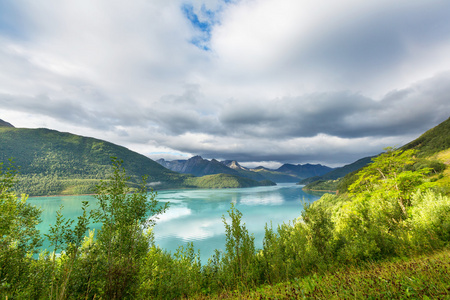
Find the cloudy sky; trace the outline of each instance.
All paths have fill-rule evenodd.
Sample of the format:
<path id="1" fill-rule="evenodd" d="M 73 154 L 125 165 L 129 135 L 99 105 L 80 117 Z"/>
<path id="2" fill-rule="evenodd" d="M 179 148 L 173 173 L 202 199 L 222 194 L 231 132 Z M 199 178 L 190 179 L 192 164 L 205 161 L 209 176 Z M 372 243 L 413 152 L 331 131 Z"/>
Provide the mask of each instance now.
<path id="1" fill-rule="evenodd" d="M 45 127 L 108 140 L 154 158 L 176 159 L 198 154 L 205 158 L 235 159 L 249 166 L 263 164 L 272 168 L 282 163 L 319 163 L 336 166 L 352 162 L 362 157 L 379 153 L 385 146 L 400 146 L 450 117 L 450 0 L 379 0 L 375 1 L 355 0 L 132 0 L 0 0 L 0 118 L 18 127 Z"/>

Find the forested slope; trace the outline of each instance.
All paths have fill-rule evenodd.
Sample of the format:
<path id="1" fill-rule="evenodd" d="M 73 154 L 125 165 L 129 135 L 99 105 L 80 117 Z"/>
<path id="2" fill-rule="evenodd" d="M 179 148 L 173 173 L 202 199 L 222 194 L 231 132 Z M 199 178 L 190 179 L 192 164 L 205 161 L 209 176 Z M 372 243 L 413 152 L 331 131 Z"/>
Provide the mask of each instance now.
<path id="1" fill-rule="evenodd" d="M 450 117 L 446 120 L 435 127 L 427 131 L 418 138 L 411 142 L 403 146 L 401 149 L 407 150 L 408 149 L 416 149 L 420 155 L 425 156 L 433 154 L 446 149 L 450 148 Z"/>
<path id="2" fill-rule="evenodd" d="M 450 246 L 450 196 L 445 194 L 449 174 L 445 162 L 439 171 L 430 168 L 426 158 L 419 157 L 416 149 L 398 150 L 389 149 L 357 173 L 348 190 L 337 195 L 326 194 L 317 201 L 306 206 L 297 220 L 274 227 L 267 223 L 262 249 L 256 248 L 254 236 L 243 222 L 242 214 L 232 203 L 227 216 L 222 218 L 225 229 L 224 247 L 218 251 L 206 262 L 201 262 L 192 242 L 179 247 L 175 253 L 168 252 L 154 244 L 152 230 L 145 230 L 158 220 L 147 216 L 161 213 L 165 206 L 158 205 L 155 194 L 148 194 L 145 188 L 131 194 L 126 182 L 126 176 L 119 163 L 115 163 L 113 176 L 103 183 L 97 198 L 100 209 L 94 210 L 94 214 L 85 213 L 76 220 L 74 228 L 59 214 L 47 237 L 51 240 L 55 251 L 64 251 L 60 256 L 43 252 L 39 257 L 30 255 L 39 252 L 38 245 L 40 234 L 36 229 L 40 212 L 16 196 L 12 189 L 14 175 L 0 167 L 0 232 L 3 238 L 0 242 L 0 297 L 11 299 L 138 299 L 227 298 L 242 299 L 248 297 L 277 299 L 308 296 L 334 297 L 338 291 L 338 297 L 405 299 L 429 298 L 446 299 L 450 296 L 450 286 L 448 282 L 448 250 Z M 88 239 L 83 237 L 92 222 L 102 222 L 103 226 L 95 233 L 90 231 Z M 433 158 L 450 162 L 450 148 L 438 152 Z M 360 266 L 367 266 L 376 272 L 366 271 Z M 411 263 L 397 263 L 407 258 Z"/>
<path id="3" fill-rule="evenodd" d="M 199 178 L 186 174 L 180 174 L 167 169 L 145 156 L 132 151 L 124 147 L 102 140 L 46 129 L 29 129 L 6 127 L 0 127 L 0 162 L 6 162 L 12 158 L 19 171 L 18 181 L 16 187 L 17 192 L 32 195 L 79 194 L 93 193 L 96 186 L 100 180 L 109 177 L 111 170 L 111 157 L 115 157 L 124 161 L 123 165 L 133 184 L 139 182 L 144 175 L 148 176 L 148 186 L 156 189 L 208 187 L 203 180 L 197 185 Z M 242 186 L 234 183 L 242 180 L 236 179 L 232 186 L 221 185 L 225 187 L 257 186 L 262 184 L 256 181 L 251 181 Z M 216 183 L 210 187 L 217 187 Z"/>
<path id="4" fill-rule="evenodd" d="M 443 165 L 446 161 L 437 157 L 436 154 L 450 148 L 450 118 L 424 133 L 418 138 L 403 146 L 398 150 L 403 150 L 414 149 L 416 155 L 420 158 L 412 168 L 423 168 L 428 167 L 434 170 L 434 172 L 441 172 L 445 168 Z M 312 178 L 303 181 L 302 183 L 307 185 L 303 188 L 306 190 L 337 190 L 341 192 L 346 191 L 350 185 L 354 182 L 357 172 L 370 162 L 374 157 L 369 157 L 357 161 L 354 164 L 348 165 L 353 167 L 352 171 L 347 173 L 345 176 L 326 178 L 328 176 L 339 170 L 337 169 L 316 180 Z M 360 166 L 357 168 L 354 166 Z"/>

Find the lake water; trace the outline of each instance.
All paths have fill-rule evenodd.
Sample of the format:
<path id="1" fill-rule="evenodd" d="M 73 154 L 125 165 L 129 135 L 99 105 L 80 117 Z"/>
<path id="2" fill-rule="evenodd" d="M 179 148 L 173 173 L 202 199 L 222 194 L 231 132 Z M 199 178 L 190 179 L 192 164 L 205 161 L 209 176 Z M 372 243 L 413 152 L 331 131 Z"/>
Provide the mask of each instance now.
<path id="1" fill-rule="evenodd" d="M 173 252 L 181 245 L 186 245 L 187 242 L 193 242 L 196 250 L 200 249 L 200 253 L 202 264 L 206 263 L 208 258 L 214 253 L 214 249 L 225 250 L 225 231 L 222 219 L 223 214 L 229 220 L 227 211 L 232 202 L 243 215 L 242 220 L 246 225 L 249 232 L 254 234 L 257 248 L 261 248 L 264 235 L 264 225 L 272 223 L 274 228 L 279 224 L 286 223 L 299 217 L 303 208 L 303 203 L 308 203 L 317 200 L 320 196 L 303 192 L 300 186 L 293 184 L 280 184 L 276 186 L 235 189 L 171 190 L 158 192 L 157 199 L 161 202 L 170 202 L 170 206 L 167 212 L 159 218 L 154 229 L 155 243 L 161 247 Z M 64 205 L 63 214 L 66 218 L 76 219 L 81 213 L 81 201 L 88 201 L 91 208 L 96 207 L 96 199 L 91 196 L 63 196 L 59 197 L 30 197 L 28 202 L 42 208 L 42 222 L 38 227 L 42 234 L 47 233 L 50 225 L 55 223 L 56 213 L 60 206 Z M 91 228 L 99 228 L 100 224 L 94 224 Z M 43 246 L 48 248 L 48 242 Z"/>

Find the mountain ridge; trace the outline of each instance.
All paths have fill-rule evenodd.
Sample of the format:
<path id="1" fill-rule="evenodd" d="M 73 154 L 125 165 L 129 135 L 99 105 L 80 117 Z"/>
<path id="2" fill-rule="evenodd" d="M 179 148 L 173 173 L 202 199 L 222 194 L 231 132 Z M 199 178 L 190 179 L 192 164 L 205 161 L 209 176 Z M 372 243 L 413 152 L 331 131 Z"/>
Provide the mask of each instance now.
<path id="1" fill-rule="evenodd" d="M 8 127 L 15 128 L 13 125 L 1 119 L 0 120 L 0 127 Z"/>
<path id="2" fill-rule="evenodd" d="M 444 121 L 420 135 L 419 137 L 399 148 L 399 150 L 404 150 L 413 149 L 417 150 L 417 156 L 424 158 L 429 158 L 436 154 L 449 149 L 450 147 L 450 117 Z M 377 157 L 375 156 L 360 159 L 346 167 L 353 165 L 353 172 L 350 167 L 346 171 L 352 171 L 343 176 L 335 178 L 327 174 L 313 181 L 314 178 L 307 179 L 300 182 L 299 184 L 306 184 L 303 189 L 306 190 L 335 190 L 346 190 L 349 185 L 353 182 L 356 173 L 370 163 L 372 158 Z M 430 168 L 445 168 L 444 164 L 448 164 L 447 161 L 438 162 L 434 162 L 422 162 L 430 164 Z M 362 164 L 360 168 L 354 168 L 358 163 Z M 328 175 L 329 179 L 324 176 Z"/>
<path id="3" fill-rule="evenodd" d="M 145 156 L 118 145 L 102 140 L 44 128 L 34 129 L 8 127 L 4 126 L 0 128 L 0 162 L 7 163 L 11 157 L 14 161 L 14 166 L 20 167 L 16 191 L 34 196 L 45 195 L 88 194 L 93 193 L 97 184 L 111 175 L 111 156 L 123 160 L 123 165 L 132 183 L 137 183 L 141 181 L 142 176 L 148 176 L 147 182 L 149 187 L 158 189 L 177 188 L 196 188 L 200 185 L 204 188 L 211 188 L 226 187 L 216 180 L 211 179 L 205 183 L 192 175 L 177 173 L 166 168 Z M 257 186 L 270 184 L 266 182 L 250 181 L 233 174 L 229 174 L 234 177 L 232 187 Z"/>
<path id="4" fill-rule="evenodd" d="M 264 180 L 268 180 L 280 183 L 287 182 L 297 182 L 304 178 L 324 174 L 333 169 L 329 167 L 318 164 L 307 164 L 301 165 L 285 164 L 275 171 L 264 167 L 252 168 L 252 169 L 243 167 L 235 160 L 227 160 L 219 162 L 215 159 L 207 160 L 197 155 L 185 160 L 179 160 L 167 161 L 161 158 L 155 161 L 168 169 L 186 174 L 191 174 L 195 176 L 202 176 L 222 173 L 225 174 L 231 174 L 259 181 Z"/>

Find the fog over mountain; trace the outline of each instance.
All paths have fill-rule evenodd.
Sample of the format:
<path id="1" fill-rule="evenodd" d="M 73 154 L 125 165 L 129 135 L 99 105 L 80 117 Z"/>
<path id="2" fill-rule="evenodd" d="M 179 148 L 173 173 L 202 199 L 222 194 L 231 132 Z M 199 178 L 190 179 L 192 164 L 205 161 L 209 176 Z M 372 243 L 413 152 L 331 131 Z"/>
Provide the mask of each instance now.
<path id="1" fill-rule="evenodd" d="M 0 119 L 20 127 L 36 128 L 44 127 L 107 140 L 156 159 L 187 159 L 197 154 L 207 159 L 234 160 L 247 167 L 262 165 L 275 169 L 285 163 L 299 164 L 318 163 L 333 167 L 350 163 L 362 157 L 378 154 L 385 146 L 401 146 L 450 116 L 450 40 L 449 1 L 355 1 L 351 0 L 311 2 L 294 0 L 231 0 L 109 1 L 105 0 L 49 1 L 16 0 L 0 1 Z"/>

